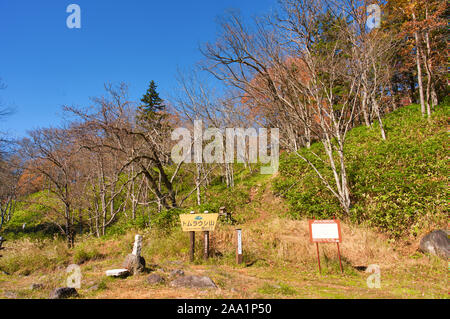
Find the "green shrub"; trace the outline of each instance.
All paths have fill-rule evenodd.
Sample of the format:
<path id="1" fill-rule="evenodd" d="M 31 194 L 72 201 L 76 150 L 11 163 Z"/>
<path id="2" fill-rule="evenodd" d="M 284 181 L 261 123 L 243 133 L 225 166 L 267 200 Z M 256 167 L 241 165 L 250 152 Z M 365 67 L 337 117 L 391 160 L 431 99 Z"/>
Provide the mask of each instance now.
<path id="1" fill-rule="evenodd" d="M 42 240 L 31 240 L 27 238 L 14 242 L 14 247 L 9 246 L 2 253 L 3 256 L 0 259 L 0 269 L 5 272 L 11 274 L 29 275 L 33 272 L 47 270 L 51 271 L 61 265 L 67 265 L 70 263 L 69 259 L 70 255 L 67 249 L 65 242 L 57 240 L 56 241 Z"/>
<path id="2" fill-rule="evenodd" d="M 159 229 L 164 229 L 169 230 L 178 225 L 179 223 L 179 215 L 185 213 L 186 213 L 186 211 L 181 209 L 173 209 L 169 210 L 163 210 L 159 213 L 155 214 L 151 216 L 151 225 Z"/>
<path id="3" fill-rule="evenodd" d="M 345 218 L 357 223 L 365 223 L 394 237 L 405 235 L 416 235 L 426 228 L 435 224 L 444 223 L 446 219 L 447 178 L 448 172 L 446 144 L 448 139 L 446 130 L 448 107 L 439 107 L 430 120 L 422 118 L 418 105 L 410 105 L 389 114 L 383 119 L 388 139 L 384 142 L 376 125 L 372 128 L 361 126 L 349 131 L 345 152 L 346 163 L 352 202 L 350 216 L 345 216 L 337 200 L 322 184 L 314 171 L 300 158 L 294 154 L 282 154 L 280 161 L 280 176 L 273 181 L 273 186 L 276 192 L 287 200 L 290 208 L 290 215 L 294 218 L 330 218 L 334 215 L 339 218 Z M 322 174 L 331 179 L 331 172 L 305 150 L 300 151 L 317 165 Z M 311 149 L 325 159 L 321 144 L 316 142 Z"/>
<path id="4" fill-rule="evenodd" d="M 275 295 L 279 295 L 292 296 L 297 294 L 297 291 L 293 288 L 286 284 L 282 283 L 281 283 L 277 285 L 271 285 L 267 283 L 266 282 L 263 286 L 258 289 L 258 292 L 262 294 Z"/>
<path id="5" fill-rule="evenodd" d="M 94 247 L 88 247 L 88 245 L 83 244 L 79 244 L 81 245 L 76 246 L 73 258 L 74 263 L 77 264 L 81 264 L 85 262 L 90 260 L 94 260 L 103 258 L 103 255 Z"/>

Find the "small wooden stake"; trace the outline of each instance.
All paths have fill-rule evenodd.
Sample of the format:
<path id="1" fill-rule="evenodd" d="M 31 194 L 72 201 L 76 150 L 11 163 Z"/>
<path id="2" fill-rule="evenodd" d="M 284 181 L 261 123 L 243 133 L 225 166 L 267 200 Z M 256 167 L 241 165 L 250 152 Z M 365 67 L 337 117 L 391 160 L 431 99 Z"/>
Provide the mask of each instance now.
<path id="1" fill-rule="evenodd" d="M 343 268 L 342 266 L 340 252 L 339 244 L 337 241 L 337 247 L 339 259 L 340 265 L 341 273 L 343 273 Z"/>
<path id="2" fill-rule="evenodd" d="M 242 230 L 240 229 L 236 229 L 237 235 L 237 245 L 236 256 L 236 260 L 237 264 L 241 264 L 243 261 L 242 244 Z"/>
<path id="3" fill-rule="evenodd" d="M 205 231 L 204 234 L 204 259 L 207 260 L 209 256 L 209 245 L 210 247 L 209 231 Z M 209 213 L 207 212 L 209 211 L 204 211 L 205 214 Z"/>
<path id="4" fill-rule="evenodd" d="M 190 233 L 189 231 L 190 239 L 190 262 L 192 262 L 194 261 L 195 249 L 195 233 L 196 232 L 192 231 Z M 193 214 L 196 212 L 192 211 L 189 213 Z"/>
<path id="5" fill-rule="evenodd" d="M 321 269 L 320 260 L 319 251 L 319 247 L 318 243 L 316 243 L 317 253 L 318 262 L 319 272 L 321 275 Z"/>
<path id="6" fill-rule="evenodd" d="M 209 231 L 205 231 L 204 234 L 204 258 L 206 261 L 209 257 Z"/>
<path id="7" fill-rule="evenodd" d="M 194 261 L 195 247 L 195 232 L 193 231 L 192 231 L 188 233 L 190 233 L 190 262 L 192 262 Z"/>

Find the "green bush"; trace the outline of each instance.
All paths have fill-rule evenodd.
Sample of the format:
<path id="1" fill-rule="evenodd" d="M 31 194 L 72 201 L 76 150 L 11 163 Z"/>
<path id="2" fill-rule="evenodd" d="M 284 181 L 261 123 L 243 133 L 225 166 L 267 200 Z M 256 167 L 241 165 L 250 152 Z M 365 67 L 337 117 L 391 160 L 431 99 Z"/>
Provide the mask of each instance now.
<path id="1" fill-rule="evenodd" d="M 178 225 L 179 221 L 179 215 L 183 213 L 186 213 L 186 211 L 181 209 L 173 209 L 169 210 L 163 210 L 159 213 L 155 214 L 151 216 L 151 225 L 159 229 L 164 229 L 169 230 Z"/>
<path id="2" fill-rule="evenodd" d="M 85 262 L 90 260 L 94 260 L 103 258 L 103 255 L 94 247 L 88 247 L 84 244 L 79 244 L 81 245 L 76 246 L 73 258 L 74 263 L 77 264 L 81 264 Z"/>
<path id="3" fill-rule="evenodd" d="M 339 218 L 346 218 L 358 223 L 364 222 L 394 237 L 405 235 L 417 235 L 422 230 L 435 224 L 443 223 L 446 219 L 447 178 L 448 172 L 446 144 L 448 139 L 446 130 L 448 107 L 440 106 L 430 120 L 422 118 L 417 104 L 401 108 L 383 118 L 388 140 L 383 141 L 380 136 L 379 128 L 375 125 L 371 128 L 361 126 L 350 130 L 345 150 L 345 156 L 352 202 L 350 216 L 345 216 L 337 200 L 322 184 L 316 175 L 303 160 L 294 154 L 283 154 L 280 160 L 280 176 L 273 181 L 274 190 L 286 199 L 290 207 L 290 215 L 294 218 L 312 217 L 321 218 L 329 218 L 334 215 Z M 332 173 L 305 150 L 301 150 L 305 155 L 318 166 L 321 173 L 330 178 Z M 325 159 L 321 144 L 316 142 L 311 149 Z"/>
<path id="4" fill-rule="evenodd" d="M 31 240 L 28 238 L 25 239 L 14 241 L 14 247 L 7 247 L 2 253 L 3 256 L 0 259 L 0 270 L 4 271 L 9 274 L 29 275 L 36 271 L 53 270 L 61 265 L 65 266 L 69 264 L 69 259 L 70 255 L 67 249 L 65 242 L 57 240 L 56 241 L 42 240 Z"/>

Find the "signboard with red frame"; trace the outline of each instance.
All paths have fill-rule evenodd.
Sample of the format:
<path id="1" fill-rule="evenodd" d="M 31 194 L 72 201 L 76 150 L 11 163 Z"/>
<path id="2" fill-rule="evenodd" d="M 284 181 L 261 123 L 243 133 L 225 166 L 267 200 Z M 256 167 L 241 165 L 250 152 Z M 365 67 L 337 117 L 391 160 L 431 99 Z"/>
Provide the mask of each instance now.
<path id="1" fill-rule="evenodd" d="M 309 220 L 309 224 L 310 240 L 313 243 L 341 243 L 342 241 L 341 229 L 339 220 L 333 220 Z"/>
<path id="2" fill-rule="evenodd" d="M 318 243 L 336 243 L 337 247 L 341 272 L 343 272 L 343 270 L 340 253 L 339 245 L 342 241 L 341 229 L 339 220 L 334 219 L 332 220 L 317 220 L 309 220 L 309 225 L 310 239 L 311 243 L 315 243 L 316 244 L 318 264 L 319 268 L 319 272 L 321 272 L 320 260 L 319 247 Z"/>

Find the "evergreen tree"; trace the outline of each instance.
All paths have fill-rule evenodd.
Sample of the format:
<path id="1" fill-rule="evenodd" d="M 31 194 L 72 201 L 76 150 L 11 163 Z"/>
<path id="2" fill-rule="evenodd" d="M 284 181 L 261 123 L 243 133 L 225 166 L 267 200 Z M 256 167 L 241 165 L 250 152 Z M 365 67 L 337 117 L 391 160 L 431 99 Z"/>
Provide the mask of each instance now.
<path id="1" fill-rule="evenodd" d="M 138 113 L 137 117 L 138 121 L 142 124 L 147 124 L 147 125 L 152 123 L 159 122 L 163 117 L 162 111 L 165 111 L 165 106 L 157 91 L 157 86 L 152 79 L 146 93 L 142 98 L 141 101 L 143 104 L 138 107 Z"/>

